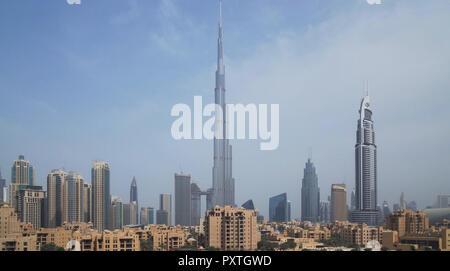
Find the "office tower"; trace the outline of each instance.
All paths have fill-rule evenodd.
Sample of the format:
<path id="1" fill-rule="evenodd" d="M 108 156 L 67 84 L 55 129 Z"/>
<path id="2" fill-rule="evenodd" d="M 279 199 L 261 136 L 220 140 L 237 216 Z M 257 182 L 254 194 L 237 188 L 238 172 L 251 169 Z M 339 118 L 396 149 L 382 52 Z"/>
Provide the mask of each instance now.
<path id="1" fill-rule="evenodd" d="M 396 203 L 393 205 L 393 210 L 394 212 L 402 210 L 401 209 L 400 204 Z"/>
<path id="2" fill-rule="evenodd" d="M 226 112 L 225 89 L 225 68 L 223 59 L 222 26 L 222 3 L 220 0 L 220 13 L 219 28 L 218 49 L 218 53 L 216 77 L 215 98 L 215 104 L 220 106 L 222 110 L 222 114 L 215 114 L 215 123 L 216 131 L 220 131 L 221 134 L 215 134 L 214 139 L 214 154 L 213 177 L 213 200 L 212 205 L 215 206 L 235 205 L 235 181 L 232 175 L 232 148 L 227 137 L 228 137 Z M 216 127 L 221 127 L 221 129 Z"/>
<path id="3" fill-rule="evenodd" d="M 175 179 L 174 177 L 175 183 L 174 185 L 175 189 L 175 225 L 188 226 L 192 225 L 191 224 L 191 176 L 184 174 L 175 174 Z"/>
<path id="4" fill-rule="evenodd" d="M 254 204 L 252 200 L 251 199 L 247 201 L 243 204 L 242 205 L 241 207 L 248 210 L 255 210 Z"/>
<path id="5" fill-rule="evenodd" d="M 172 225 L 172 219 L 171 221 L 172 215 L 172 203 L 171 198 L 173 197 L 169 194 L 161 194 L 160 197 L 160 209 L 158 210 L 163 210 L 167 212 L 167 223 L 162 223 L 169 226 Z"/>
<path id="6" fill-rule="evenodd" d="M 328 201 L 321 201 L 320 203 L 320 207 L 319 216 L 320 222 L 325 223 L 329 223 L 330 221 L 330 202 Z"/>
<path id="7" fill-rule="evenodd" d="M 156 224 L 159 225 L 170 225 L 170 221 L 169 223 L 170 218 L 169 214 L 167 210 L 157 210 L 156 215 Z"/>
<path id="8" fill-rule="evenodd" d="M 437 198 L 437 208 L 449 208 L 450 206 L 450 195 L 438 195 Z"/>
<path id="9" fill-rule="evenodd" d="M 409 210 L 404 209 L 399 211 L 394 212 L 389 215 L 386 220 L 386 229 L 397 231 L 400 237 L 407 235 L 412 235 L 423 234 L 427 232 L 429 228 L 429 220 L 426 214 L 420 211 L 416 212 Z"/>
<path id="10" fill-rule="evenodd" d="M 389 205 L 387 201 L 384 201 L 382 206 L 383 214 L 384 219 L 388 218 L 386 217 L 389 216 L 391 213 L 391 209 L 390 211 Z"/>
<path id="11" fill-rule="evenodd" d="M 318 177 L 314 165 L 311 161 L 311 159 L 308 159 L 304 171 L 304 176 L 302 181 L 301 196 L 301 217 L 302 221 L 318 222 L 319 218 L 320 191 L 318 184 Z"/>
<path id="12" fill-rule="evenodd" d="M 139 220 L 139 211 L 138 196 L 138 192 L 137 185 L 135 177 L 133 177 L 130 189 L 130 203 L 132 202 L 136 202 L 136 216 L 135 214 L 136 219 L 137 220 L 132 223 L 133 224 L 137 225 Z"/>
<path id="13" fill-rule="evenodd" d="M 292 202 L 290 201 L 288 201 L 288 213 L 287 220 L 288 222 L 291 221 L 291 210 Z"/>
<path id="14" fill-rule="evenodd" d="M 16 192 L 16 198 L 17 206 L 16 211 L 21 222 L 29 223 L 32 224 L 34 229 L 39 229 L 42 227 L 43 223 L 42 217 L 44 216 L 44 205 L 45 193 L 40 186 L 29 186 L 29 185 L 24 188 L 20 189 Z"/>
<path id="15" fill-rule="evenodd" d="M 216 248 L 223 250 L 253 250 L 257 249 L 257 245 L 261 238 L 260 234 L 258 230 L 256 214 L 254 210 L 247 210 L 243 208 L 236 208 L 229 206 L 222 207 L 216 206 L 215 208 L 207 211 L 205 219 L 205 235 L 207 242 L 207 247 Z"/>
<path id="16" fill-rule="evenodd" d="M 11 183 L 19 184 L 24 185 L 28 185 L 33 186 L 34 184 L 34 170 L 33 166 L 30 165 L 29 161 L 25 160 L 25 157 L 21 154 L 18 159 L 19 160 L 15 160 L 11 169 Z"/>
<path id="17" fill-rule="evenodd" d="M 92 185 L 85 182 L 83 185 L 83 222 L 91 222 L 92 220 Z"/>
<path id="18" fill-rule="evenodd" d="M 351 209 L 352 211 L 356 209 L 356 201 L 355 190 L 352 190 L 351 197 Z"/>
<path id="19" fill-rule="evenodd" d="M 118 198 L 114 198 L 112 202 L 111 209 L 111 228 L 114 229 L 122 229 L 124 225 L 124 211 L 123 207 L 124 207 L 122 199 Z"/>
<path id="20" fill-rule="evenodd" d="M 407 209 L 407 202 L 404 194 L 402 191 L 400 198 L 400 208 L 403 210 Z"/>
<path id="21" fill-rule="evenodd" d="M 135 202 L 130 202 L 132 203 L 124 204 L 123 205 L 123 222 L 125 226 L 132 225 L 136 225 L 136 215 L 137 203 Z"/>
<path id="22" fill-rule="evenodd" d="M 61 170 L 54 170 L 48 174 L 47 179 L 47 217 L 48 221 L 46 226 L 50 228 L 55 228 L 62 225 L 64 221 L 64 184 L 66 180 L 67 173 Z"/>
<path id="23" fill-rule="evenodd" d="M 148 225 L 155 224 L 154 219 L 154 208 L 150 207 L 142 207 L 140 213 L 140 224 L 146 226 L 144 225 Z"/>
<path id="24" fill-rule="evenodd" d="M 339 184 L 333 184 L 331 188 L 331 222 L 340 221 L 347 221 L 347 191 L 345 185 Z"/>
<path id="25" fill-rule="evenodd" d="M 92 190 L 92 220 L 94 228 L 101 232 L 105 229 L 109 229 L 109 222 L 110 208 L 111 202 L 110 197 L 110 169 L 108 163 L 100 161 L 95 161 L 91 170 Z"/>
<path id="26" fill-rule="evenodd" d="M 31 165 L 29 161 L 27 161 L 23 155 L 20 155 L 17 160 L 14 161 L 11 170 L 11 179 L 9 193 L 10 205 L 17 210 L 17 202 L 15 201 L 17 197 L 16 192 L 21 189 L 25 189 L 28 186 L 34 186 L 34 169 Z"/>
<path id="27" fill-rule="evenodd" d="M 2 175 L 0 170 L 0 202 L 7 202 L 7 201 L 6 197 L 7 198 L 6 194 L 7 190 L 5 188 L 7 187 L 6 183 L 6 179 L 4 179 L 3 180 Z"/>
<path id="28" fill-rule="evenodd" d="M 287 195 L 288 194 L 284 193 L 270 198 L 269 201 L 269 221 L 272 222 L 287 222 L 288 218 L 288 206 Z"/>
<path id="29" fill-rule="evenodd" d="M 64 186 L 64 221 L 70 223 L 78 223 L 84 221 L 84 190 L 84 184 L 85 182 L 82 176 L 74 172 L 70 172 L 66 177 L 66 180 Z"/>
<path id="30" fill-rule="evenodd" d="M 201 213 L 201 196 L 203 193 L 196 183 L 191 183 L 191 223 L 194 227 L 200 225 Z"/>
<path id="31" fill-rule="evenodd" d="M 359 112 L 360 118 L 358 121 L 357 127 L 355 151 L 355 185 L 356 207 L 354 211 L 352 211 L 351 218 L 353 222 L 361 223 L 365 223 L 368 225 L 377 225 L 378 221 L 377 200 L 377 147 L 375 144 L 375 135 L 372 117 L 372 111 L 370 105 L 370 99 L 368 94 L 362 99 Z"/>

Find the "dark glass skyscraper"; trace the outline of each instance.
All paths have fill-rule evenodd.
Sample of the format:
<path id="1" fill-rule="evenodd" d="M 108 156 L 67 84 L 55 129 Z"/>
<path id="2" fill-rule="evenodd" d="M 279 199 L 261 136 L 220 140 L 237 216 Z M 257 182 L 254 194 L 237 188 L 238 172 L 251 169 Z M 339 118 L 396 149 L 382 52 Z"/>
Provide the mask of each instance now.
<path id="1" fill-rule="evenodd" d="M 174 183 L 175 191 L 175 225 L 187 226 L 191 226 L 191 176 L 186 174 L 175 174 L 175 185 Z"/>
<path id="2" fill-rule="evenodd" d="M 376 225 L 378 222 L 377 197 L 377 147 L 375 144 L 375 135 L 372 117 L 372 113 L 370 101 L 368 94 L 362 99 L 359 112 L 360 116 L 357 126 L 355 153 L 355 189 L 356 205 L 351 217 L 353 222 L 364 223 L 371 225 Z"/>
<path id="3" fill-rule="evenodd" d="M 287 195 L 288 194 L 284 193 L 273 197 L 269 199 L 269 221 L 272 222 L 287 222 L 289 214 L 288 213 L 288 206 Z"/>
<path id="4" fill-rule="evenodd" d="M 132 221 L 133 224 L 138 224 L 139 218 L 139 210 L 138 195 L 138 191 L 136 179 L 137 178 L 133 177 L 130 189 L 130 203 L 136 202 L 136 221 Z"/>
<path id="5" fill-rule="evenodd" d="M 308 159 L 304 171 L 304 176 L 302 181 L 301 196 L 301 215 L 302 221 L 309 221 L 314 223 L 320 220 L 319 216 L 320 204 L 320 190 L 318 184 L 318 177 L 314 165 L 311 161 L 311 159 Z"/>
<path id="6" fill-rule="evenodd" d="M 227 137 L 226 101 L 225 100 L 225 67 L 223 59 L 222 26 L 222 1 L 220 1 L 220 13 L 219 28 L 218 49 L 218 53 L 216 77 L 215 98 L 215 104 L 220 106 L 222 109 L 222 114 L 215 114 L 215 127 L 222 127 L 221 134 L 214 136 L 214 162 L 212 175 L 213 179 L 213 196 L 212 200 L 213 206 L 217 205 L 221 206 L 230 205 L 235 206 L 235 196 L 234 179 L 232 176 L 232 148 Z"/>

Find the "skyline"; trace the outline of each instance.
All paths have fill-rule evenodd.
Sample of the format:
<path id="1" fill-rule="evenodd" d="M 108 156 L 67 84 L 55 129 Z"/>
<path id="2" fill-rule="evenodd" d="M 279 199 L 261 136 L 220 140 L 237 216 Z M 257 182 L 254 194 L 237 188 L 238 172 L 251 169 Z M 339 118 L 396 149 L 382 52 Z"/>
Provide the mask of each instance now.
<path id="1" fill-rule="evenodd" d="M 237 12 L 237 1 L 228 1 L 224 7 L 226 22 L 224 37 L 229 93 L 233 102 L 278 102 L 281 108 L 280 149 L 270 153 L 260 152 L 253 142 L 234 142 L 234 148 L 237 206 L 251 198 L 259 210 L 268 218 L 268 198 L 288 191 L 288 199 L 293 201 L 293 217 L 300 217 L 300 185 L 302 166 L 307 158 L 307 148 L 312 147 L 319 180 L 319 187 L 328 191 L 332 183 L 346 183 L 350 192 L 354 185 L 354 126 L 364 81 L 371 80 L 379 149 L 379 203 L 387 200 L 392 206 L 404 191 L 408 200 L 416 200 L 421 208 L 433 204 L 437 194 L 450 190 L 448 178 L 449 147 L 440 143 L 450 135 L 448 127 L 440 125 L 448 119 L 448 93 L 449 53 L 444 51 L 430 52 L 449 45 L 445 27 L 449 7 L 440 1 L 429 1 L 428 6 L 418 1 L 384 1 L 382 5 L 362 5 L 362 1 L 350 1 L 334 10 L 336 1 L 329 1 L 325 12 L 329 17 L 310 19 L 315 14 L 320 14 L 321 4 L 294 4 L 312 12 L 303 24 L 295 20 L 282 4 L 273 8 L 287 17 L 272 20 L 290 21 L 291 26 L 279 23 L 274 27 L 256 27 L 251 20 L 238 30 L 244 14 L 263 15 L 274 4 L 251 1 L 241 4 L 242 12 Z M 1 8 L 1 33 L 8 37 L 5 44 L 0 45 L 0 55 L 7 65 L 0 65 L 2 98 L 0 104 L 0 126 L 4 127 L 0 142 L 0 165 L 4 176 L 10 183 L 9 167 L 19 154 L 24 154 L 36 170 L 36 184 L 45 187 L 46 176 L 51 170 L 62 167 L 78 172 L 88 181 L 92 160 L 106 160 L 111 166 L 111 194 L 126 200 L 130 181 L 134 175 L 139 183 L 140 205 L 157 207 L 158 194 L 173 193 L 173 173 L 183 171 L 189 173 L 202 190 L 211 185 L 211 141 L 190 141 L 174 142 L 170 137 L 170 107 L 177 102 L 191 102 L 194 95 L 199 93 L 212 102 L 217 13 L 216 2 L 198 4 L 207 15 L 199 29 L 193 38 L 183 36 L 170 45 L 177 46 L 195 44 L 190 47 L 192 55 L 158 50 L 150 58 L 134 39 L 119 48 L 113 41 L 126 37 L 125 31 L 142 27 L 143 9 L 152 5 L 131 1 L 119 5 L 93 4 L 85 2 L 75 7 L 62 4 L 45 4 L 28 7 L 25 12 L 41 11 L 45 8 L 57 9 L 71 16 L 67 18 L 57 17 L 63 26 L 51 40 L 60 41 L 63 36 L 73 41 L 91 39 L 94 32 L 82 33 L 96 21 L 104 22 L 105 18 L 94 18 L 89 14 L 101 5 L 107 5 L 106 15 L 114 8 L 123 11 L 128 4 L 141 12 L 141 16 L 112 22 L 102 41 L 94 39 L 93 43 L 75 43 L 82 48 L 68 47 L 79 55 L 65 56 L 74 63 L 68 66 L 50 57 L 49 68 L 37 69 L 43 61 L 31 51 L 24 50 L 25 55 L 14 60 L 30 34 L 14 36 L 5 27 L 24 4 L 14 3 Z M 162 14 L 179 16 L 197 23 L 193 11 L 180 1 L 161 1 Z M 165 88 L 177 90 L 147 92 L 146 85 L 167 84 L 173 75 L 181 81 Z M 50 53 L 41 50 L 52 48 L 38 40 L 34 49 L 47 57 Z M 150 62 L 157 52 L 169 61 L 155 66 Z M 50 34 L 53 15 L 37 29 Z M 267 191 L 251 191 L 247 188 L 263 182 Z M 332 142 L 324 142 L 330 135 L 322 136 L 331 129 L 337 133 Z M 73 25 L 80 17 L 92 19 L 88 24 Z M 116 56 L 127 47 L 138 49 L 134 54 L 128 50 L 124 57 Z M 319 79 L 325 74 L 329 82 L 337 85 L 336 90 Z M 80 67 L 86 67 L 90 56 L 95 65 L 80 73 Z M 362 71 L 342 70 L 349 62 Z M 345 36 L 360 46 L 345 47 Z M 433 18 L 421 13 L 421 9 L 432 10 Z M 349 10 L 350 19 L 342 20 L 343 10 Z M 381 32 L 388 26 L 397 37 Z M 267 33 L 265 39 L 255 34 L 243 39 L 249 33 Z M 386 62 L 395 53 L 399 63 Z M 293 86 L 299 86 L 299 91 L 283 92 Z M 402 24 L 408 24 L 409 32 L 403 33 Z M 414 130 L 406 139 L 401 132 Z M 30 27 L 30 21 L 24 21 L 19 26 Z M 428 30 L 443 23 L 437 32 Z M 416 25 L 414 21 L 427 22 L 426 26 Z M 290 128 L 293 123 L 300 126 L 300 130 Z M 170 18 L 166 22 L 179 23 L 177 19 Z M 107 50 L 104 56 L 96 46 Z M 413 36 L 421 34 L 418 44 Z M 338 32 L 328 38 L 331 29 Z M 258 165 L 267 165 L 262 173 Z M 429 186 L 423 181 L 429 179 L 433 185 Z M 344 55 L 339 57 L 333 56 L 336 51 Z M 408 44 L 409 50 L 397 46 Z M 369 33 L 358 38 L 367 28 Z M 173 64 L 180 64 L 172 73 Z M 184 33 L 181 25 L 174 27 Z M 369 51 L 377 56 L 368 57 Z M 52 77 L 62 77 L 61 82 Z"/>

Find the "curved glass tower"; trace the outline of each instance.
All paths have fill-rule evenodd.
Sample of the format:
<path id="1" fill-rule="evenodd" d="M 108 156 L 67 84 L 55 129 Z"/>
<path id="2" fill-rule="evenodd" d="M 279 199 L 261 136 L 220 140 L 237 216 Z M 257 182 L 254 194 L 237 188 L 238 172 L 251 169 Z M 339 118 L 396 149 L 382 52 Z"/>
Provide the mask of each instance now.
<path id="1" fill-rule="evenodd" d="M 213 196 L 212 200 L 213 206 L 217 205 L 221 206 L 230 205 L 235 206 L 234 179 L 232 176 L 232 148 L 226 136 L 227 134 L 226 108 L 225 95 L 225 68 L 223 58 L 222 27 L 222 3 L 220 0 L 220 15 L 219 28 L 218 49 L 218 53 L 216 77 L 215 98 L 215 104 L 220 106 L 222 110 L 222 114 L 216 114 L 215 119 L 215 127 L 216 131 L 220 131 L 221 134 L 215 134 L 214 141 L 214 154 L 213 177 Z"/>
<path id="2" fill-rule="evenodd" d="M 369 225 L 376 225 L 378 216 L 377 205 L 377 147 L 375 144 L 375 135 L 372 117 L 372 111 L 370 107 L 370 98 L 367 94 L 362 100 L 359 112 L 360 116 L 357 127 L 355 151 L 355 187 L 356 207 L 352 214 L 352 221 L 360 223 L 365 223 Z"/>

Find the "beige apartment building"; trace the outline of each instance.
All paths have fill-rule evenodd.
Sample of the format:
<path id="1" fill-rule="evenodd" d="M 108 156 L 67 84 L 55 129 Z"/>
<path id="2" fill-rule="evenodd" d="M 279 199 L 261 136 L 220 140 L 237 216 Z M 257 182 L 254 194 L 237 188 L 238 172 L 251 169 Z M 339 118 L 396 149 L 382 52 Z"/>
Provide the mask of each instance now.
<path id="1" fill-rule="evenodd" d="M 410 210 L 402 210 L 391 213 L 386 219 L 385 228 L 390 230 L 397 231 L 400 237 L 406 235 L 423 234 L 429 230 L 429 220 L 426 214 L 420 211 L 414 212 Z"/>
<path id="2" fill-rule="evenodd" d="M 332 222 L 339 221 L 347 221 L 347 200 L 346 202 L 347 196 L 347 191 L 344 185 L 333 184 L 331 188 L 331 220 Z"/>
<path id="3" fill-rule="evenodd" d="M 354 244 L 362 246 L 366 245 L 369 241 L 374 240 L 378 241 L 378 242 L 382 243 L 383 237 L 383 227 L 380 226 L 376 227 L 370 227 L 365 224 L 361 224 L 346 222 L 336 222 L 331 225 L 333 233 L 339 235 L 344 242 L 350 244 Z"/>
<path id="4" fill-rule="evenodd" d="M 217 206 L 210 210 L 207 211 L 204 223 L 207 246 L 217 248 L 223 250 L 253 250 L 257 249 L 257 245 L 261 238 L 258 228 L 256 214 L 254 210 L 247 210 L 243 208 L 235 208 L 230 206 L 221 207 Z"/>

